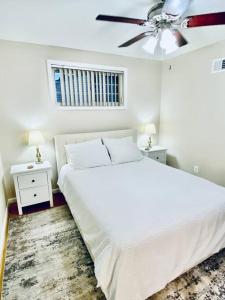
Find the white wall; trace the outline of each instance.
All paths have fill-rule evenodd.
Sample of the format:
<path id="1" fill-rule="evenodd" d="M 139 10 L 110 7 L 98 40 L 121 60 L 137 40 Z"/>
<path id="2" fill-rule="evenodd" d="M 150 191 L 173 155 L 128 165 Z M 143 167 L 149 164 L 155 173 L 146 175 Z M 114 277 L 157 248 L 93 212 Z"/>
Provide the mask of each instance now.
<path id="1" fill-rule="evenodd" d="M 152 121 L 158 123 L 159 119 L 160 97 L 161 73 L 161 63 L 147 60 L 131 58 L 120 56 L 55 47 L 28 44 L 24 43 L 9 42 L 1 40 L 0 45 L 0 148 L 2 153 L 4 165 L 6 173 L 7 193 L 8 197 L 14 197 L 14 190 L 11 177 L 9 174 L 10 164 L 24 162 L 33 160 L 34 150 L 25 144 L 25 132 L 33 128 L 41 129 L 47 138 L 47 144 L 43 149 L 44 158 L 50 160 L 54 168 L 54 179 L 56 176 L 55 158 L 53 144 L 53 136 L 60 133 L 92 131 L 117 129 L 133 127 L 140 123 Z M 124 67 L 128 68 L 128 109 L 119 111 L 57 111 L 53 103 L 49 97 L 49 91 L 46 62 L 47 59 L 54 59 L 104 65 Z"/>
<path id="2" fill-rule="evenodd" d="M 160 125 L 160 143 L 164 146 L 168 147 L 169 159 L 169 163 L 173 166 L 179 167 L 189 172 L 193 172 L 193 165 L 199 165 L 200 169 L 200 176 L 204 177 L 219 184 L 225 185 L 225 72 L 215 74 L 211 74 L 212 60 L 219 57 L 225 57 L 225 41 L 214 45 L 191 53 L 166 62 L 163 65 L 162 91 L 161 100 Z M 172 70 L 168 70 L 171 64 Z"/>
<path id="3" fill-rule="evenodd" d="M 225 186 L 225 143 L 224 139 L 225 125 L 225 100 L 224 96 L 225 84 L 225 73 L 211 74 L 212 60 L 218 57 L 224 57 L 225 41 L 176 58 L 163 63 L 163 69 L 161 75 L 161 63 L 145 60 L 92 52 L 14 42 L 0 41 L 0 149 L 2 153 L 6 175 L 8 197 L 14 197 L 14 190 L 9 170 L 11 164 L 29 161 L 33 159 L 34 149 L 26 145 L 25 133 L 32 128 L 38 128 L 43 131 L 47 139 L 47 143 L 42 150 L 44 157 L 52 162 L 54 169 L 54 178 L 56 178 L 56 171 L 53 141 L 53 135 L 60 133 L 118 129 L 131 127 L 150 121 L 158 123 L 161 97 L 160 136 L 160 144 L 168 147 L 169 159 L 169 164 L 183 169 L 192 173 L 194 164 L 200 166 L 200 175 Z M 49 92 L 46 63 L 46 59 L 56 59 L 89 63 L 119 66 L 128 68 L 128 109 L 119 111 L 57 111 L 53 103 L 49 98 Z M 168 70 L 171 64 L 172 70 Z"/>

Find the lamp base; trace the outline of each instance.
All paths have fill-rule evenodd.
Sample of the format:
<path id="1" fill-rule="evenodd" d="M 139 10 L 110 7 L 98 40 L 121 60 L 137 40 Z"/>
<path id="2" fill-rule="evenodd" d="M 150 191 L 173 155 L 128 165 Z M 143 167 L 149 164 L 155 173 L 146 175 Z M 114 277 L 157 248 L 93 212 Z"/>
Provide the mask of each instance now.
<path id="1" fill-rule="evenodd" d="M 43 163 L 41 155 L 41 154 L 38 146 L 36 149 L 36 156 L 35 163 L 38 164 L 42 164 Z"/>
<path id="2" fill-rule="evenodd" d="M 152 145 L 151 142 L 152 144 L 151 139 L 151 135 L 148 140 L 148 143 L 146 147 L 145 148 L 146 151 L 150 151 L 152 149 Z"/>

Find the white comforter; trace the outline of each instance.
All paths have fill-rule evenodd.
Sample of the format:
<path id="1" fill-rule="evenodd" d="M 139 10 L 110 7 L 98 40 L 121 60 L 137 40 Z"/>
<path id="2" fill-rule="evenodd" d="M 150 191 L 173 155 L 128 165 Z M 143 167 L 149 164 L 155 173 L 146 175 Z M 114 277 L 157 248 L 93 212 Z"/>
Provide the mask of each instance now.
<path id="1" fill-rule="evenodd" d="M 167 283 L 221 249 L 225 246 L 225 188 L 216 185 L 207 181 L 146 158 L 140 161 L 112 166 L 99 167 L 83 170 L 74 170 L 70 165 L 65 165 L 60 172 L 59 185 L 65 197 L 91 254 L 94 260 L 95 272 L 98 282 L 107 299 L 114 300 L 143 300 L 163 288 Z"/>

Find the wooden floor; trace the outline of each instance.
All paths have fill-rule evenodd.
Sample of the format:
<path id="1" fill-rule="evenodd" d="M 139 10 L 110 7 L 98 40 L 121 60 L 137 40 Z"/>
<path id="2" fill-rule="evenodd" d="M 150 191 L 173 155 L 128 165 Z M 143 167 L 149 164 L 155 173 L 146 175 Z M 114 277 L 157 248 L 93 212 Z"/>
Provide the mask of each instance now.
<path id="1" fill-rule="evenodd" d="M 50 209 L 50 203 L 48 202 L 44 202 L 42 203 L 25 207 L 23 207 L 23 214 L 29 214 L 47 209 Z M 66 202 L 62 193 L 59 192 L 54 194 L 53 193 L 53 197 L 54 207 L 59 206 L 66 204 Z M 9 209 L 9 216 L 10 218 L 17 217 L 19 216 L 17 204 L 17 202 L 13 202 L 15 203 L 10 204 Z"/>

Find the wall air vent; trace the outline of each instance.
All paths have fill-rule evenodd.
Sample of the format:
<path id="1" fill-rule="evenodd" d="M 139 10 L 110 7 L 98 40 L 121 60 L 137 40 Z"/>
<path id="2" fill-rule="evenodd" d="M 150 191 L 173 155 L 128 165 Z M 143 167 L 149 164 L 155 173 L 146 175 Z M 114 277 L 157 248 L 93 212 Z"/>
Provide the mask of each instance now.
<path id="1" fill-rule="evenodd" d="M 212 73 L 216 73 L 225 71 L 225 58 L 219 58 L 221 59 L 217 59 L 213 60 L 212 69 Z"/>

